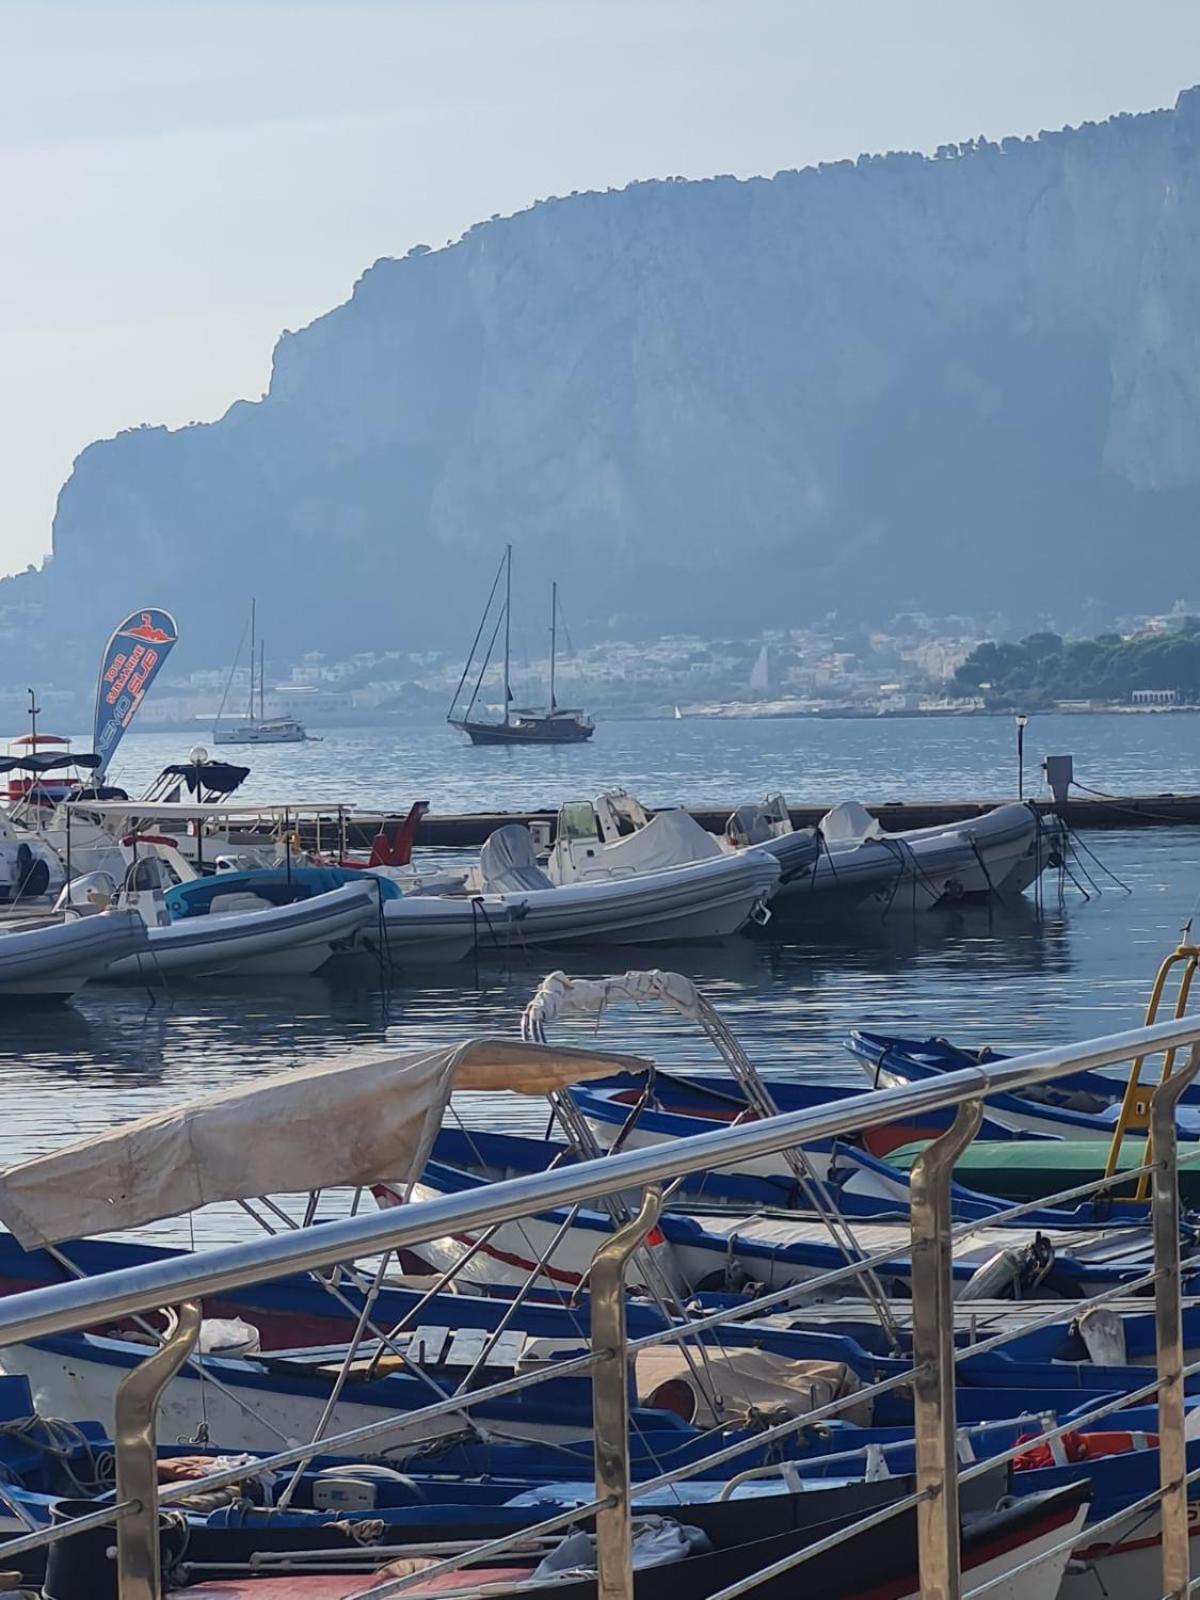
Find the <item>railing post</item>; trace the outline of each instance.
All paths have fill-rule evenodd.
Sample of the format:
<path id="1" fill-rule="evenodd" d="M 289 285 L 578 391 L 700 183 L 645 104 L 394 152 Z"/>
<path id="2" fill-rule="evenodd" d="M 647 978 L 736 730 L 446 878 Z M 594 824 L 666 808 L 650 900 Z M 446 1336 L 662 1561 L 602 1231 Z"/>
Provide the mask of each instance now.
<path id="1" fill-rule="evenodd" d="M 1200 1045 L 1192 1045 L 1185 1067 L 1163 1078 L 1153 1094 L 1150 1111 L 1150 1151 L 1155 1165 L 1152 1177 L 1152 1207 L 1154 1263 L 1157 1276 L 1155 1294 L 1162 1541 L 1162 1594 L 1170 1600 L 1180 1600 L 1189 1593 L 1190 1569 L 1184 1387 L 1182 1372 L 1184 1362 L 1181 1297 L 1180 1208 L 1177 1163 L 1176 1107 L 1182 1093 L 1200 1069 Z"/>
<path id="2" fill-rule="evenodd" d="M 156 1437 L 157 1408 L 163 1391 L 191 1354 L 200 1328 L 201 1312 L 198 1302 L 188 1301 L 169 1313 L 171 1324 L 161 1346 L 122 1379 L 114 1400 L 114 1422 L 117 1502 L 134 1501 L 138 1508 L 117 1520 L 118 1600 L 161 1600 Z"/>
<path id="3" fill-rule="evenodd" d="M 911 1256 L 912 1266 L 914 1395 L 917 1489 L 927 1496 L 916 1506 L 921 1600 L 961 1600 L 959 1508 L 956 1429 L 950 1185 L 954 1163 L 978 1131 L 982 1116 L 981 1101 L 960 1104 L 952 1126 L 922 1152 L 911 1172 Z"/>
<path id="4" fill-rule="evenodd" d="M 630 1258 L 658 1221 L 662 1206 L 661 1189 L 649 1186 L 644 1192 L 639 1213 L 596 1250 L 589 1277 L 593 1366 L 593 1423 L 596 1500 L 609 1502 L 596 1512 L 598 1600 L 633 1600 L 630 1499 L 628 1381 L 626 1347 L 625 1270 Z"/>

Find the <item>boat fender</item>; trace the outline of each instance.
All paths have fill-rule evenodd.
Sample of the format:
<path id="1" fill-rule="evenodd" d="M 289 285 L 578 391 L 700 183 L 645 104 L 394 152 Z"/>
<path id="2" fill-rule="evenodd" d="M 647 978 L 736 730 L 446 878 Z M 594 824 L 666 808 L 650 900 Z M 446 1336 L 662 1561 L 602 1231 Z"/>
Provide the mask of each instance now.
<path id="1" fill-rule="evenodd" d="M 212 1354 L 219 1353 L 226 1356 L 258 1354 L 261 1349 L 260 1330 L 254 1325 L 240 1318 L 203 1318 L 198 1337 L 198 1348 L 201 1354 Z"/>
<path id="2" fill-rule="evenodd" d="M 1118 1313 L 1106 1306 L 1095 1306 L 1078 1318 L 1077 1329 L 1090 1361 L 1097 1366 L 1123 1367 L 1127 1365 L 1127 1349 L 1124 1320 Z"/>
<path id="3" fill-rule="evenodd" d="M 864 1471 L 864 1480 L 869 1483 L 880 1481 L 892 1477 L 882 1445 L 876 1442 L 867 1444 L 866 1449 Z"/>

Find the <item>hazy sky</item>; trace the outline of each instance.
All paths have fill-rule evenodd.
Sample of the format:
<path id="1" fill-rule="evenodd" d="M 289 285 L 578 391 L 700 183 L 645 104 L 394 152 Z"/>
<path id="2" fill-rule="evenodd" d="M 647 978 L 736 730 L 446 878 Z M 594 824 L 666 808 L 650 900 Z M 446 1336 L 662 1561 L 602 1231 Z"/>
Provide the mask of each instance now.
<path id="1" fill-rule="evenodd" d="M 520 208 L 539 197 L 659 175 L 754 174 L 886 148 L 930 149 L 950 139 L 1022 133 L 1167 104 L 1200 76 L 1200 4 L 1192 0 L 578 0 L 0 0 L 0 572 L 39 560 L 48 549 L 55 498 L 76 453 L 91 440 L 144 421 L 174 424 L 217 416 L 236 398 L 261 394 L 275 338 L 343 300 L 365 265 L 422 241 L 438 246 L 478 219 Z"/>

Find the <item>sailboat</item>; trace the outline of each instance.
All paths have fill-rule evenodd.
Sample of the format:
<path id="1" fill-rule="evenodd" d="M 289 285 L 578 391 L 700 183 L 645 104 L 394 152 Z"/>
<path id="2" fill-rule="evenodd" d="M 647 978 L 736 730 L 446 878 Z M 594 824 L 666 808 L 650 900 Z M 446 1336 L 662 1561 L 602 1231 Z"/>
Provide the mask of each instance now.
<path id="1" fill-rule="evenodd" d="M 581 709 L 558 707 L 555 686 L 558 606 L 556 581 L 552 586 L 549 697 L 547 709 L 514 707 L 510 682 L 512 545 L 508 545 L 497 573 L 473 643 L 449 709 L 446 721 L 469 736 L 474 744 L 507 744 L 526 743 L 555 744 L 583 742 L 593 737 L 594 723 Z M 472 715 L 502 622 L 504 638 L 503 675 L 504 712 L 503 721 L 486 720 Z M 454 711 L 473 664 L 503 574 L 504 597 L 465 712 L 457 717 Z"/>
<path id="2" fill-rule="evenodd" d="M 304 743 L 309 737 L 303 724 L 293 717 L 280 717 L 269 719 L 265 718 L 265 641 L 258 641 L 258 710 L 255 714 L 256 671 L 255 666 L 256 632 L 256 601 L 252 598 L 250 616 L 250 673 L 249 704 L 247 713 L 230 719 L 223 726 L 224 697 L 213 728 L 212 741 L 218 745 Z"/>

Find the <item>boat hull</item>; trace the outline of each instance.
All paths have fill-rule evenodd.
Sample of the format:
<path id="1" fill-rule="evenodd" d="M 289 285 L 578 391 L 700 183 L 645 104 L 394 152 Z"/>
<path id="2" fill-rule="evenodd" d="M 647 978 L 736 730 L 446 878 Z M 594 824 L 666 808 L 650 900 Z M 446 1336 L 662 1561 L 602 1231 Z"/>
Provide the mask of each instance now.
<path id="1" fill-rule="evenodd" d="M 245 1361 L 212 1358 L 206 1363 L 222 1387 L 203 1381 L 193 1369 L 187 1369 L 168 1384 L 157 1409 L 157 1436 L 161 1443 L 194 1437 L 199 1424 L 206 1423 L 211 1437 L 229 1450 L 273 1450 L 284 1440 L 315 1437 L 329 1397 L 329 1385 L 258 1371 Z M 3 1372 L 27 1377 L 43 1415 L 97 1419 L 112 1429 L 114 1399 L 120 1380 L 146 1357 L 145 1345 L 114 1339 L 67 1336 L 62 1338 L 7 1346 L 0 1356 Z M 328 1436 L 395 1417 L 396 1426 L 371 1441 L 370 1452 L 409 1447 L 462 1432 L 462 1417 L 453 1413 L 410 1423 L 394 1401 L 382 1396 L 372 1404 L 345 1397 L 336 1405 L 323 1430 Z M 566 1412 L 560 1427 L 541 1409 L 527 1423 L 514 1413 L 504 1417 L 503 1433 L 527 1441 L 578 1439 L 583 1418 Z M 340 1450 L 330 1445 L 328 1453 L 362 1457 L 362 1444 Z M 386 1390 L 386 1381 L 373 1387 Z"/>
<path id="2" fill-rule="evenodd" d="M 737 933 L 772 896 L 779 880 L 779 863 L 760 851 L 746 851 L 734 856 L 601 882 L 587 882 L 550 889 L 508 893 L 498 897 L 509 911 L 511 943 L 537 945 L 678 943 L 721 939 Z"/>
<path id="3" fill-rule="evenodd" d="M 760 851 L 748 851 L 682 867 L 555 887 L 464 896 L 411 895 L 387 900 L 383 907 L 383 927 L 390 957 L 406 960 L 460 959 L 476 947 L 481 955 L 538 947 L 710 942 L 736 934 L 770 898 L 779 877 L 778 863 Z"/>
<path id="4" fill-rule="evenodd" d="M 335 889 L 295 904 L 227 915 L 213 914 L 182 918 L 166 927 L 150 929 L 147 948 L 108 967 L 102 975 L 105 981 L 153 981 L 156 977 L 197 978 L 212 976 L 293 976 L 314 973 L 331 957 L 335 945 L 353 938 L 364 925 L 377 919 L 376 889 L 366 881 Z"/>
<path id="5" fill-rule="evenodd" d="M 16 927 L 0 934 L 0 1000 L 66 1000 L 90 980 L 105 975 L 115 959 L 137 960 L 148 944 L 145 927 L 136 913 L 121 911 L 57 922 L 29 928 Z"/>
<path id="6" fill-rule="evenodd" d="M 522 724 L 510 724 L 457 721 L 451 725 L 468 736 L 473 744 L 486 746 L 528 744 L 548 744 L 555 745 L 584 743 L 594 735 L 594 725 L 563 721 L 539 721 Z"/>

